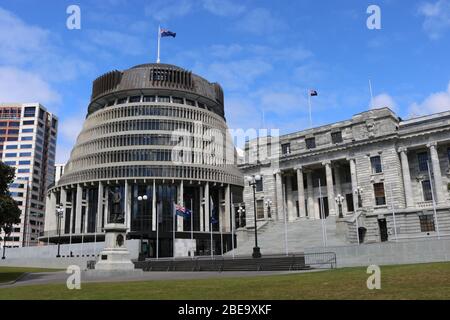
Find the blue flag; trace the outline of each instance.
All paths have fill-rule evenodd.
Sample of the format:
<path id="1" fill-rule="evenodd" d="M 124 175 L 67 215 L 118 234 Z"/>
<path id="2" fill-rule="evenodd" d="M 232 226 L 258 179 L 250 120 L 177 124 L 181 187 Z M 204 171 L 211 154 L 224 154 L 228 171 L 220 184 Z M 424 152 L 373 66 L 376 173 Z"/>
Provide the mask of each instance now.
<path id="1" fill-rule="evenodd" d="M 189 209 L 179 205 L 176 205 L 175 208 L 177 217 L 178 216 L 180 216 L 184 218 L 185 219 L 189 218 L 191 215 L 191 211 Z"/>
<path id="2" fill-rule="evenodd" d="M 170 31 L 166 29 L 161 29 L 160 32 L 160 36 L 163 37 L 171 37 L 175 38 L 176 37 L 176 33 Z"/>

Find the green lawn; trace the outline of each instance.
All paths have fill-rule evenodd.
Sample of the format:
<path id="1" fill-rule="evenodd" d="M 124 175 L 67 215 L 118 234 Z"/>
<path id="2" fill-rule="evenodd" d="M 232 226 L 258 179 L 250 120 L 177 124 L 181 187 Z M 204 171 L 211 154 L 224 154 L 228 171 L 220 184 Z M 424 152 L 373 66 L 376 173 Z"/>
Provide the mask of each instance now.
<path id="1" fill-rule="evenodd" d="M 365 268 L 348 268 L 328 271 L 298 274 L 241 278 L 234 278 L 199 280 L 174 280 L 135 282 L 101 283 L 90 283 L 82 284 L 81 290 L 68 290 L 64 284 L 39 285 L 0 289 L 0 299 L 202 299 L 233 299 L 237 300 L 248 299 L 450 299 L 450 263 L 425 264 L 381 267 L 381 290 L 368 290 L 366 286 L 368 275 Z"/>
<path id="2" fill-rule="evenodd" d="M 47 272 L 58 271 L 54 269 L 52 269 L 32 268 L 12 267 L 0 267 L 0 284 L 2 283 L 9 282 L 15 280 L 25 273 L 32 272 L 36 273 L 39 272 Z"/>

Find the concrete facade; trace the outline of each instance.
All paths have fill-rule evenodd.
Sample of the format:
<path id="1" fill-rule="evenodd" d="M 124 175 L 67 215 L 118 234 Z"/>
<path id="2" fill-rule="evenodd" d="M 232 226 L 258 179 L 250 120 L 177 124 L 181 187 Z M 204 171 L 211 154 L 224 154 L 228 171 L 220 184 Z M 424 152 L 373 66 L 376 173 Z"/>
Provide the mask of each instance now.
<path id="1" fill-rule="evenodd" d="M 278 137 L 249 140 L 246 144 L 244 164 L 239 165 L 245 176 L 262 175 L 264 187 L 256 193 L 256 201 L 264 204 L 258 220 L 283 220 L 285 215 L 289 221 L 313 220 L 322 217 L 336 217 L 337 230 L 343 234 L 348 243 L 368 243 L 388 241 L 393 239 L 433 237 L 450 233 L 450 111 L 403 121 L 388 108 L 380 108 L 354 115 L 351 119 Z M 253 198 L 251 186 L 245 185 L 244 192 L 247 225 L 253 225 Z M 358 226 L 361 234 L 356 232 Z"/>

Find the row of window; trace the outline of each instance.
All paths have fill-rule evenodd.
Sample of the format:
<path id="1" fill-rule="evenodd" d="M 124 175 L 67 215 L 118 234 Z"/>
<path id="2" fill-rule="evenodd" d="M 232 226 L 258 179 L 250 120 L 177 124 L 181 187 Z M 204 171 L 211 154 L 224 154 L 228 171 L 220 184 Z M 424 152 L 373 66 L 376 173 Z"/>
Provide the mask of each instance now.
<path id="1" fill-rule="evenodd" d="M 332 144 L 338 144 L 343 142 L 342 133 L 341 131 L 337 131 L 335 132 L 331 132 L 331 140 Z M 305 138 L 305 145 L 308 150 L 316 148 L 316 141 L 315 137 Z M 287 155 L 291 153 L 291 147 L 290 143 L 285 143 L 281 145 L 282 155 Z"/>
<path id="2" fill-rule="evenodd" d="M 207 109 L 207 106 L 205 104 L 192 100 L 174 96 L 132 96 L 130 97 L 126 97 L 112 100 L 108 102 L 106 106 L 109 107 L 116 105 L 119 105 L 129 103 L 152 102 L 164 103 L 168 103 L 185 104 L 191 106 L 197 106 L 203 109 Z"/>

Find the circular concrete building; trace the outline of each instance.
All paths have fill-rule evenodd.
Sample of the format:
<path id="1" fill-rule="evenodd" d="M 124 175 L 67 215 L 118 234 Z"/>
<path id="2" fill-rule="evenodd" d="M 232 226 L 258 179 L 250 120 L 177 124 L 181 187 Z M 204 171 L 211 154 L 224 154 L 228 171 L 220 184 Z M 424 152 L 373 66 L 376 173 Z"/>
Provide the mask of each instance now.
<path id="1" fill-rule="evenodd" d="M 232 205 L 233 193 L 240 197 L 244 181 L 236 165 L 236 152 L 228 134 L 224 110 L 224 94 L 219 84 L 211 83 L 199 76 L 176 66 L 164 64 L 143 64 L 124 71 L 112 71 L 96 79 L 93 84 L 92 95 L 85 121 L 60 181 L 48 191 L 45 228 L 41 241 L 72 243 L 99 241 L 103 239 L 103 226 L 110 222 L 124 223 L 128 229 L 127 239 L 143 239 L 142 253 L 147 257 L 156 257 L 200 255 L 215 254 L 232 250 Z"/>

